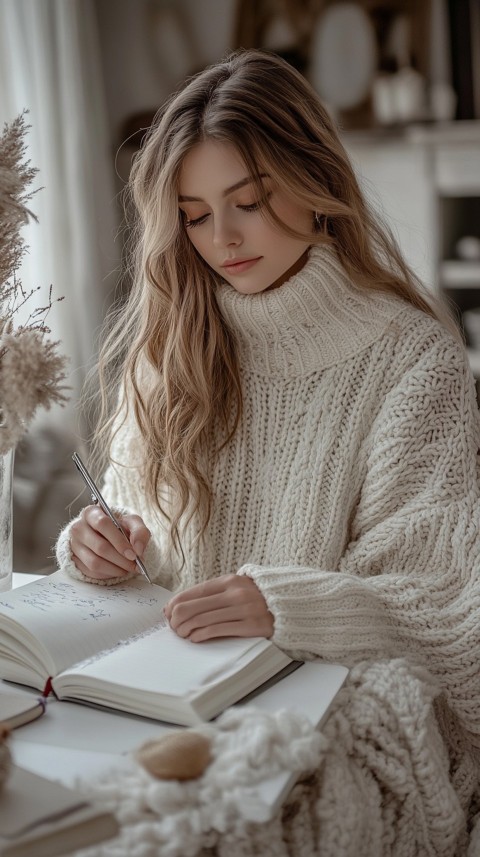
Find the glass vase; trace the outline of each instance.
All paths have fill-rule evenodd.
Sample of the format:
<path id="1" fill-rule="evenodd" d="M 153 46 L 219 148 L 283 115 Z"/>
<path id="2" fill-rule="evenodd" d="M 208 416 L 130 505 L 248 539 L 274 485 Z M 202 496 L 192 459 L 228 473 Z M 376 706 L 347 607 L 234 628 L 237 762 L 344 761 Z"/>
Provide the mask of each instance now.
<path id="1" fill-rule="evenodd" d="M 11 589 L 12 585 L 13 555 L 12 499 L 13 489 L 13 475 L 14 449 L 12 449 L 0 456 L 0 592 Z"/>

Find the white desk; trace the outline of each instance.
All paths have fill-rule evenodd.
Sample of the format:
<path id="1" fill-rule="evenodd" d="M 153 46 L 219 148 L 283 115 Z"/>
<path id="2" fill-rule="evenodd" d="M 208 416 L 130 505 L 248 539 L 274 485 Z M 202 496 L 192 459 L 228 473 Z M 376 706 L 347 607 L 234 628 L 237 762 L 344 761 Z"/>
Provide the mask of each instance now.
<path id="1" fill-rule="evenodd" d="M 72 786 L 79 779 L 94 778 L 105 771 L 126 766 L 128 754 L 145 741 L 180 728 L 139 717 L 96 709 L 75 703 L 53 700 L 48 703 L 46 713 L 37 720 L 15 730 L 12 735 L 11 746 L 14 761 L 17 765 Z M 334 669 L 330 680 L 324 664 L 306 663 L 277 683 L 257 695 L 253 703 L 257 708 L 273 712 L 286 707 L 306 715 L 316 727 L 325 717 L 329 707 L 323 700 L 331 698 L 341 685 Z M 258 786 L 260 801 L 269 807 L 265 820 L 275 812 L 296 779 L 290 774 L 282 774 Z M 14 587 L 35 579 L 33 575 L 14 575 Z M 4 682 L 3 689 L 7 692 L 13 688 Z M 322 669 L 322 681 L 317 675 Z M 332 690 L 329 694 L 329 680 Z"/>

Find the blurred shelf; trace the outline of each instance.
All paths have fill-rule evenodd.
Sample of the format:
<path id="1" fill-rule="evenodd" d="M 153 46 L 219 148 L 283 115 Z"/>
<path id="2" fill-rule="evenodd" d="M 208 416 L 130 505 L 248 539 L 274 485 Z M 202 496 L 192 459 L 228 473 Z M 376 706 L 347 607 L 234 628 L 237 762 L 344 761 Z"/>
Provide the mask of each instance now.
<path id="1" fill-rule="evenodd" d="M 443 195 L 450 196 L 477 196 L 480 192 L 480 135 L 476 142 L 470 142 L 446 143 L 435 148 L 434 163 L 435 178 L 438 191 Z"/>
<path id="2" fill-rule="evenodd" d="M 400 140 L 409 144 L 431 145 L 435 146 L 453 144 L 472 144 L 476 147 L 480 142 L 480 120 L 453 120 L 449 122 L 433 122 L 398 124 L 383 126 L 373 126 L 362 128 L 340 128 L 341 136 L 348 141 L 371 143 L 387 143 L 391 141 L 395 142 Z"/>
<path id="3" fill-rule="evenodd" d="M 480 378 L 480 350 L 472 349 L 467 347 L 467 352 L 470 365 L 473 374 L 476 378 Z"/>
<path id="4" fill-rule="evenodd" d="M 440 278 L 443 286 L 452 289 L 459 288 L 457 289 L 475 288 L 480 289 L 480 261 L 445 260 L 440 263 Z"/>
<path id="5" fill-rule="evenodd" d="M 446 180 L 443 178 L 437 182 L 437 187 L 439 194 L 443 197 L 480 197 L 480 180 L 470 178 L 460 182 L 455 182 L 450 179 Z"/>
<path id="6" fill-rule="evenodd" d="M 478 143 L 480 140 L 480 120 L 453 120 L 446 122 L 433 122 L 429 124 L 414 124 L 410 125 L 407 131 L 407 135 L 411 142 L 432 144 L 459 143 Z"/>

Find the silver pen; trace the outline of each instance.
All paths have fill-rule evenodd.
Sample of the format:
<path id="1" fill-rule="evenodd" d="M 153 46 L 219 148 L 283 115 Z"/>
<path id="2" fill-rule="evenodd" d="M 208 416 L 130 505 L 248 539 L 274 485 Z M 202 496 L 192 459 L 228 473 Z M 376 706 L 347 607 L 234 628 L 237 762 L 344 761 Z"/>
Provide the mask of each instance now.
<path id="1" fill-rule="evenodd" d="M 111 520 L 119 531 L 124 535 L 129 543 L 129 539 L 127 534 L 113 514 L 108 505 L 102 496 L 98 488 L 78 454 L 75 451 L 72 456 L 73 461 L 91 492 L 91 497 L 94 504 L 98 504 Z M 140 570 L 149 583 L 153 583 L 145 566 L 137 555 L 134 560 Z"/>

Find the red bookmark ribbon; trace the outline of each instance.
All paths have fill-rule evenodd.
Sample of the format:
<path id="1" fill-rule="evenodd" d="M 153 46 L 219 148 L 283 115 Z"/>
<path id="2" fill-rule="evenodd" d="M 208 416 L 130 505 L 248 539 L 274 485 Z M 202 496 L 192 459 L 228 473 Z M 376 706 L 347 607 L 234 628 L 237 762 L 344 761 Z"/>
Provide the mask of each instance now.
<path id="1" fill-rule="evenodd" d="M 53 677 L 49 676 L 46 682 L 42 695 L 45 698 L 52 694 L 56 696 L 52 683 L 52 678 Z"/>

